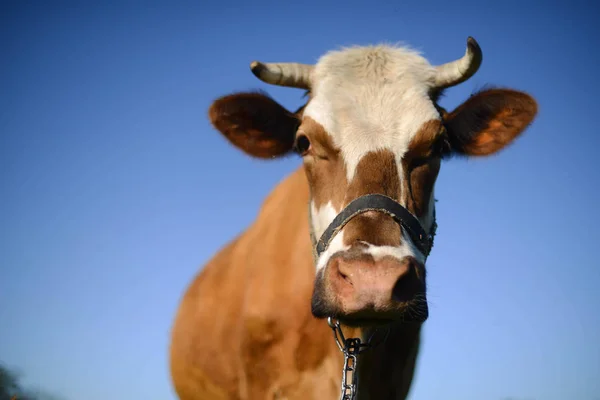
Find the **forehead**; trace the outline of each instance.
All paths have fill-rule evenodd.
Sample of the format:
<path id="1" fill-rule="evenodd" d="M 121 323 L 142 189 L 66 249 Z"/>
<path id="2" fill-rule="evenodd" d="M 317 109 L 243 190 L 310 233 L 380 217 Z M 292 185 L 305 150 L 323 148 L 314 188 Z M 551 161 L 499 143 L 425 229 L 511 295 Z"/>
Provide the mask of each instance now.
<path id="1" fill-rule="evenodd" d="M 435 70 L 426 59 L 410 49 L 383 45 L 363 47 L 355 47 L 327 53 L 316 64 L 311 83 L 311 99 L 304 111 L 304 117 L 318 122 L 331 137 L 334 145 L 339 148 L 346 162 L 347 174 L 350 179 L 362 156 L 370 152 L 384 149 L 392 151 L 399 160 L 406 151 L 412 139 L 426 122 L 441 119 L 430 97 L 430 93 L 435 77 Z"/>

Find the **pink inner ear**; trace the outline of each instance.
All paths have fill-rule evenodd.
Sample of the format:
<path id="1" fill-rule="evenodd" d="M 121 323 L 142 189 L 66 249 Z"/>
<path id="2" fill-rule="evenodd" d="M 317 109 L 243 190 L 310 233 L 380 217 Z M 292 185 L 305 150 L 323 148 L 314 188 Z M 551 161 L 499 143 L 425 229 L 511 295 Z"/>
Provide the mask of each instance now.
<path id="1" fill-rule="evenodd" d="M 213 102 L 209 110 L 209 117 L 213 126 L 223 134 L 229 142 L 250 156 L 267 159 L 284 155 L 292 149 L 294 138 L 294 134 L 298 121 L 290 112 L 265 94 L 249 92 L 251 93 L 238 93 L 222 97 Z"/>
<path id="2" fill-rule="evenodd" d="M 523 92 L 507 89 L 489 89 L 478 93 L 472 96 L 455 110 L 446 117 L 446 125 L 452 149 L 455 153 L 471 156 L 488 156 L 501 150 L 513 142 L 515 138 L 522 134 L 534 119 L 537 113 L 537 103 L 531 96 Z"/>

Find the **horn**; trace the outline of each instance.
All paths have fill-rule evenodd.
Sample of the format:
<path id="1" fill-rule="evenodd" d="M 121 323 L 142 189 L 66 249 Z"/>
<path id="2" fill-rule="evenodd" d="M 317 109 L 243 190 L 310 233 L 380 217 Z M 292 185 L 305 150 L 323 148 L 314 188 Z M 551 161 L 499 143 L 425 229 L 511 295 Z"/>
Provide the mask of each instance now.
<path id="1" fill-rule="evenodd" d="M 480 66 L 483 58 L 481 48 L 474 38 L 469 36 L 467 40 L 467 46 L 466 51 L 463 57 L 457 60 L 435 67 L 437 71 L 434 86 L 438 88 L 445 88 L 457 85 L 465 81 L 471 77 L 476 73 Z"/>
<path id="2" fill-rule="evenodd" d="M 297 63 L 262 63 L 254 60 L 250 65 L 251 70 L 254 75 L 261 80 L 267 83 L 275 85 L 305 89 L 310 89 L 310 78 L 314 67 L 312 65 Z"/>

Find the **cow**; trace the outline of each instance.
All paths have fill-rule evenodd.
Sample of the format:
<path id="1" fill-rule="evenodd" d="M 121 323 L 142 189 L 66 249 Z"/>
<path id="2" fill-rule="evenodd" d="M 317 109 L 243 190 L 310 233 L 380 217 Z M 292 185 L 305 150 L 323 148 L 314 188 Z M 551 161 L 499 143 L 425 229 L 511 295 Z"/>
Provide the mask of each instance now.
<path id="1" fill-rule="evenodd" d="M 226 245 L 200 271 L 183 296 L 171 331 L 170 370 L 174 389 L 181 400 L 218 399 L 340 399 L 345 357 L 338 341 L 340 329 L 344 337 L 375 343 L 359 354 L 356 366 L 357 399 L 405 399 L 409 393 L 418 357 L 422 324 L 428 319 L 426 263 L 436 228 L 434 188 L 442 160 L 458 157 L 487 157 L 504 149 L 531 125 L 537 113 L 537 101 L 526 92 L 500 87 L 481 88 L 450 113 L 437 103 L 444 91 L 473 77 L 483 60 L 480 45 L 469 36 L 464 56 L 442 65 L 431 65 L 420 53 L 406 46 L 376 45 L 344 47 L 324 53 L 315 64 L 251 62 L 251 72 L 265 83 L 304 90 L 307 102 L 293 113 L 262 91 L 235 92 L 216 99 L 209 108 L 209 120 L 226 141 L 249 156 L 264 160 L 297 155 L 300 165 L 268 194 L 253 223 Z"/>

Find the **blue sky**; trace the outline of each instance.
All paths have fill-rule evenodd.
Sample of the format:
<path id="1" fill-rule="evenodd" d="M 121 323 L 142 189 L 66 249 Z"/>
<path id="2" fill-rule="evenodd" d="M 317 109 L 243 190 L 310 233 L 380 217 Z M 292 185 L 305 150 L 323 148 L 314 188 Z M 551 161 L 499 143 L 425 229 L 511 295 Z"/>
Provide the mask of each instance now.
<path id="1" fill-rule="evenodd" d="M 254 78 L 247 67 L 252 60 L 314 62 L 323 52 L 345 45 L 403 41 L 422 51 L 435 64 L 461 57 L 469 34 L 478 39 L 484 54 L 483 66 L 473 78 L 448 92 L 441 104 L 451 110 L 482 85 L 493 84 L 528 91 L 539 100 L 540 116 L 520 140 L 500 155 L 484 160 L 452 160 L 444 164 L 436 187 L 439 231 L 428 265 L 431 310 L 411 399 L 501 400 L 508 397 L 544 400 L 600 400 L 600 267 L 598 263 L 600 185 L 598 181 L 600 138 L 597 109 L 600 34 L 595 11 L 584 3 L 484 2 L 345 2 L 343 6 L 319 0 L 302 5 L 280 2 L 151 2 L 99 3 L 7 1 L 0 6 L 0 322 L 0 361 L 24 372 L 26 381 L 72 400 L 139 399 L 175 399 L 168 374 L 168 335 L 181 294 L 205 261 L 252 221 L 263 199 L 280 180 L 301 164 L 295 157 L 274 161 L 251 160 L 229 145 L 207 122 L 207 109 L 214 98 L 238 90 L 264 88 L 290 109 L 302 104 L 302 91 L 268 86 Z"/>

